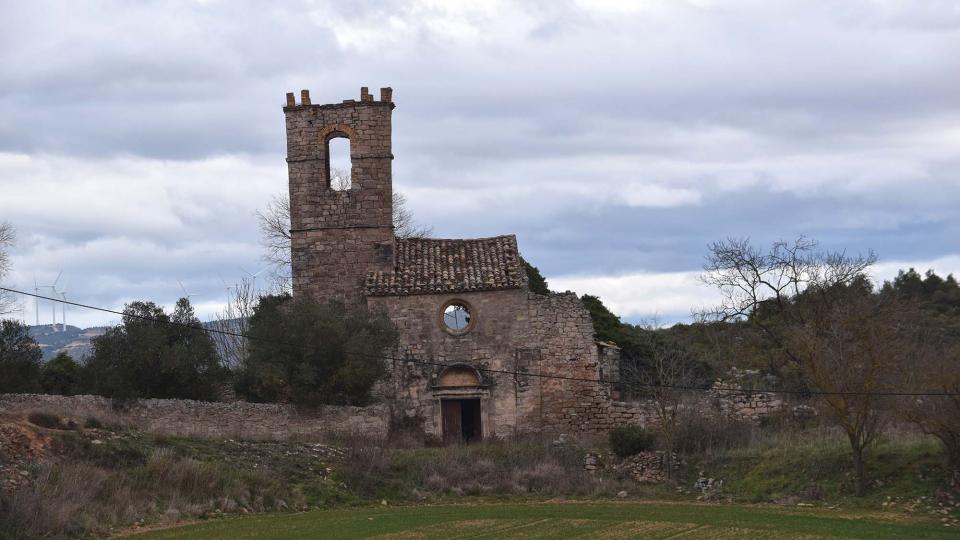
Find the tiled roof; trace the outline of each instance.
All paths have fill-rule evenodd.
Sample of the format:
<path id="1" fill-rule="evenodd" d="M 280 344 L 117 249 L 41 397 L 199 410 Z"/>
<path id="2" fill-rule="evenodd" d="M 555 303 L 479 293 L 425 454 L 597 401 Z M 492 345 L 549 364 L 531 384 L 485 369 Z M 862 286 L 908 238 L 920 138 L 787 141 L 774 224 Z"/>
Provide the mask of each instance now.
<path id="1" fill-rule="evenodd" d="M 525 284 L 525 272 L 520 262 L 515 235 L 478 239 L 400 239 L 396 240 L 395 267 L 393 272 L 372 272 L 367 276 L 366 289 L 369 295 L 380 296 L 462 292 L 520 288 Z"/>

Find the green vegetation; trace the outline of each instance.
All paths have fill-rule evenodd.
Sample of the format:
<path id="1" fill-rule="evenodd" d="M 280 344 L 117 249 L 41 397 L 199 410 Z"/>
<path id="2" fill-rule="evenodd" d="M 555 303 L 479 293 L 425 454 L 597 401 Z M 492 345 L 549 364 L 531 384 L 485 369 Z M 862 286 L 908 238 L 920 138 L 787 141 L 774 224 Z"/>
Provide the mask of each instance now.
<path id="1" fill-rule="evenodd" d="M 809 430 L 780 432 L 772 435 L 757 433 L 752 444 L 720 451 L 690 455 L 688 470 L 702 472 L 705 476 L 724 480 L 723 498 L 736 502 L 789 504 L 808 503 L 820 506 L 866 509 L 890 509 L 918 515 L 958 517 L 957 496 L 948 490 L 948 480 L 944 473 L 942 455 L 934 440 L 905 432 L 882 439 L 877 445 L 868 466 L 872 486 L 865 497 L 857 497 L 855 470 L 849 459 L 848 440 L 836 430 L 815 428 Z"/>
<path id="2" fill-rule="evenodd" d="M 38 433 L 51 438 L 56 458 L 28 467 L 33 483 L 0 497 L 0 531 L 21 538 L 64 538 L 103 533 L 140 524 L 165 524 L 271 511 L 298 511 L 363 506 L 387 501 L 389 505 L 415 505 L 429 514 L 430 505 L 460 503 L 527 503 L 566 500 L 579 501 L 564 506 L 564 513 L 614 500 L 622 490 L 631 499 L 692 503 L 698 497 L 729 503 L 771 503 L 795 508 L 799 504 L 833 511 L 884 512 L 884 521 L 918 521 L 947 519 L 951 527 L 960 525 L 960 503 L 950 491 L 934 439 L 904 432 L 882 440 L 868 466 L 874 483 L 868 496 L 858 499 L 843 436 L 835 429 L 717 425 L 710 433 L 699 432 L 714 420 L 688 426 L 684 418 L 677 439 L 697 452 L 683 453 L 674 481 L 661 484 L 638 484 L 618 468 L 605 440 L 535 436 L 442 448 L 392 448 L 355 434 L 332 445 L 315 443 L 219 440 L 153 435 L 117 427 L 105 427 L 94 419 L 76 419 L 30 414 Z M 790 513 L 725 505 L 728 511 L 751 521 L 755 513 L 778 518 Z M 287 514 L 261 522 L 282 530 L 303 517 Z M 677 518 L 677 522 L 710 525 L 703 531 L 726 530 L 727 522 L 699 521 L 694 517 Z M 710 495 L 694 486 L 700 475 L 718 480 Z M 785 534 L 819 530 L 811 523 L 832 514 L 809 514 L 812 529 L 776 529 Z M 583 469 L 586 453 L 601 454 L 597 471 Z M 549 536 L 553 526 L 563 529 L 568 523 L 546 523 L 534 532 Z M 235 533 L 233 521 L 216 521 L 215 530 Z M 698 511 L 717 507 L 687 506 L 685 512 Z M 260 519 L 236 522 L 245 526 Z M 630 507 L 614 503 L 610 508 Z"/>
<path id="3" fill-rule="evenodd" d="M 180 298 L 172 315 L 167 315 L 162 308 L 151 302 L 132 302 L 124 308 L 123 324 L 92 340 L 94 352 L 82 369 L 83 388 L 86 392 L 118 399 L 157 398 L 176 398 L 202 400 L 215 400 L 218 393 L 218 385 L 223 382 L 227 372 L 221 367 L 214 344 L 208 333 L 203 331 L 187 298 Z"/>
<path id="4" fill-rule="evenodd" d="M 60 352 L 42 367 L 40 375 L 40 385 L 44 393 L 48 394 L 67 395 L 67 396 L 76 394 L 80 388 L 80 367 L 67 352 Z"/>
<path id="5" fill-rule="evenodd" d="M 733 538 L 809 538 L 813 537 L 886 539 L 891 538 L 955 538 L 955 532 L 925 520 L 889 521 L 877 516 L 849 515 L 842 512 L 796 511 L 743 506 L 639 503 L 494 504 L 355 509 L 351 510 L 318 511 L 294 515 L 280 515 L 224 520 L 141 534 L 134 538 L 145 540 L 168 540 L 186 538 L 206 540 L 239 538 L 252 539 L 304 539 L 321 537 L 326 539 L 387 538 L 412 538 L 435 539 L 458 538 L 671 538 L 682 535 L 706 539 Z"/>
<path id="6" fill-rule="evenodd" d="M 545 295 L 550 293 L 549 287 L 547 282 L 540 272 L 538 268 L 521 257 L 520 260 L 523 266 L 528 279 L 528 284 L 530 291 L 539 294 Z"/>
<path id="7" fill-rule="evenodd" d="M 656 439 L 654 434 L 649 432 L 640 426 L 632 425 L 628 426 L 622 426 L 612 429 L 608 435 L 609 445 L 613 453 L 621 457 L 626 457 L 634 455 L 652 448 Z"/>
<path id="8" fill-rule="evenodd" d="M 17 320 L 1 320 L 0 325 L 0 393 L 32 393 L 40 390 L 39 380 L 41 364 L 41 352 L 34 341 L 30 336 L 27 326 Z"/>
<path id="9" fill-rule="evenodd" d="M 238 392 L 250 401 L 265 402 L 289 402 L 306 406 L 325 404 L 363 405 L 370 402 L 372 385 L 386 374 L 386 364 L 381 356 L 397 342 L 398 330 L 385 315 L 371 312 L 364 308 L 348 308 L 341 302 L 321 303 L 305 295 L 293 299 L 284 295 L 262 297 L 249 322 L 249 355 L 243 361 L 236 375 Z M 277 344 L 278 340 L 294 345 Z"/>

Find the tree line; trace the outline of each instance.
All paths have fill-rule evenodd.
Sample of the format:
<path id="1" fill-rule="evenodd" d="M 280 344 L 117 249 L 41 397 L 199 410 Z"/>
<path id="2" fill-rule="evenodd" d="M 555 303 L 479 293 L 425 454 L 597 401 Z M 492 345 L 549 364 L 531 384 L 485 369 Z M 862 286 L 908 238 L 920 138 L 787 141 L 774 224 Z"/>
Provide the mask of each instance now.
<path id="1" fill-rule="evenodd" d="M 0 393 L 94 394 L 116 399 L 165 398 L 216 401 L 232 391 L 248 401 L 290 403 L 307 406 L 326 404 L 363 405 L 369 403 L 372 386 L 387 373 L 381 355 L 395 344 L 398 332 L 386 316 L 360 308 L 350 308 L 339 302 L 323 303 L 306 297 L 294 299 L 285 294 L 261 297 L 247 325 L 247 351 L 241 362 L 230 366 L 218 349 L 218 343 L 197 318 L 187 297 L 179 299 L 171 314 L 153 302 L 137 301 L 125 305 L 121 324 L 92 339 L 92 354 L 79 362 L 63 352 L 44 364 L 40 348 L 24 324 L 15 320 L 0 320 Z"/>
<path id="2" fill-rule="evenodd" d="M 586 295 L 581 298 L 591 314 L 598 339 L 616 342 L 622 349 L 620 390 L 628 397 L 644 397 L 654 400 L 662 437 L 667 441 L 692 393 L 684 388 L 708 388 L 713 381 L 735 371 L 744 390 L 759 388 L 785 392 L 816 406 L 824 419 L 838 428 L 848 440 L 858 495 L 865 493 L 868 483 L 867 464 L 875 444 L 893 422 L 908 422 L 941 442 L 955 485 L 960 487 L 960 286 L 954 276 L 941 277 L 931 270 L 922 275 L 914 269 L 901 270 L 895 278 L 876 288 L 869 272 L 877 257 L 872 253 L 857 255 L 821 249 L 816 242 L 802 237 L 790 242 L 780 241 L 762 250 L 746 239 L 728 239 L 710 245 L 701 280 L 721 291 L 721 304 L 698 312 L 696 322 L 664 328 L 624 323 L 595 297 Z"/>

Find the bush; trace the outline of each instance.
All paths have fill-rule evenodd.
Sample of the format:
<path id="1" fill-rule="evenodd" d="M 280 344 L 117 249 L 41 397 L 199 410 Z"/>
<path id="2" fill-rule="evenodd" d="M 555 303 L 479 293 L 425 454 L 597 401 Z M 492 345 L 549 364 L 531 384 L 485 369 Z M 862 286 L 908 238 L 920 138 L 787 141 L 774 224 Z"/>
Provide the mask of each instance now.
<path id="1" fill-rule="evenodd" d="M 32 412 L 28 414 L 27 418 L 29 422 L 37 426 L 52 429 L 61 429 L 62 426 L 60 417 L 52 413 L 40 412 Z"/>
<path id="2" fill-rule="evenodd" d="M 0 393 L 34 393 L 40 390 L 41 351 L 35 340 L 30 336 L 28 327 L 19 321 L 13 320 L 1 320 L 0 325 Z"/>
<path id="3" fill-rule="evenodd" d="M 70 396 L 77 393 L 79 381 L 79 373 L 80 367 L 67 352 L 61 352 L 48 362 L 41 368 L 40 377 L 40 384 L 44 393 Z"/>
<path id="4" fill-rule="evenodd" d="M 387 374 L 383 353 L 397 344 L 398 330 L 384 314 L 371 312 L 361 307 L 349 307 L 339 302 L 321 303 L 305 294 L 294 298 L 285 295 L 262 297 L 249 322 L 249 354 L 237 373 L 236 392 L 253 402 L 287 402 L 309 407 L 325 404 L 344 405 L 365 405 L 370 402 L 373 385 Z M 277 343 L 279 335 L 284 343 Z"/>
<path id="5" fill-rule="evenodd" d="M 690 454 L 723 450 L 748 446 L 759 431 L 757 427 L 748 421 L 736 419 L 724 414 L 714 413 L 706 413 L 688 410 L 681 413 L 678 417 L 674 434 L 674 450 L 680 453 Z"/>
<path id="6" fill-rule="evenodd" d="M 618 491 L 629 488 L 634 491 L 637 486 L 630 486 L 629 482 L 592 473 L 584 469 L 584 451 L 575 444 L 556 445 L 553 438 L 533 434 L 505 440 L 485 440 L 479 443 L 438 448 L 394 449 L 364 445 L 346 447 L 343 463 L 338 467 L 336 480 L 343 481 L 350 491 L 360 499 L 414 500 L 421 501 L 473 495 L 498 496 L 570 497 L 575 496 L 614 496 Z"/>
<path id="7" fill-rule="evenodd" d="M 612 429 L 609 433 L 609 444 L 612 450 L 617 456 L 626 457 L 651 449 L 655 441 L 655 435 L 639 426 L 632 425 L 630 426 L 623 426 Z"/>
<path id="8" fill-rule="evenodd" d="M 94 417 L 88 417 L 85 422 L 84 425 L 85 428 L 94 429 L 102 429 L 104 426 L 103 422 L 98 419 Z"/>
<path id="9" fill-rule="evenodd" d="M 303 508 L 303 500 L 283 482 L 273 478 L 269 470 L 240 470 L 224 465 L 176 457 L 170 450 L 155 451 L 140 463 L 127 466 L 101 466 L 80 460 L 70 459 L 39 465 L 34 483 L 9 493 L 0 493 L 0 538 L 36 538 L 59 539 L 108 535 L 115 527 L 128 525 L 138 520 L 172 522 L 211 514 Z"/>
<path id="10" fill-rule="evenodd" d="M 216 401 L 219 396 L 219 385 L 226 375 L 226 370 L 221 366 L 213 340 L 203 329 L 188 300 L 181 297 L 171 315 L 166 314 L 162 308 L 151 302 L 133 302 L 125 306 L 122 324 L 93 339 L 93 353 L 80 371 L 82 391 L 112 398 L 121 402 L 141 398 L 165 398 Z"/>

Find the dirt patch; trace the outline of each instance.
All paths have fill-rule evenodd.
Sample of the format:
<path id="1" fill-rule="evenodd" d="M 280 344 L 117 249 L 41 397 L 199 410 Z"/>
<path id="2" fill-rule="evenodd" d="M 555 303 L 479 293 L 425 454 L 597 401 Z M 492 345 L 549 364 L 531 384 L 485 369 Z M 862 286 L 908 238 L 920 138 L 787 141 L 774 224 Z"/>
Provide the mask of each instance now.
<path id="1" fill-rule="evenodd" d="M 0 419 L 0 491 L 10 492 L 28 483 L 31 478 L 30 467 L 51 453 L 52 438 L 37 432 L 30 424 L 21 419 Z"/>

